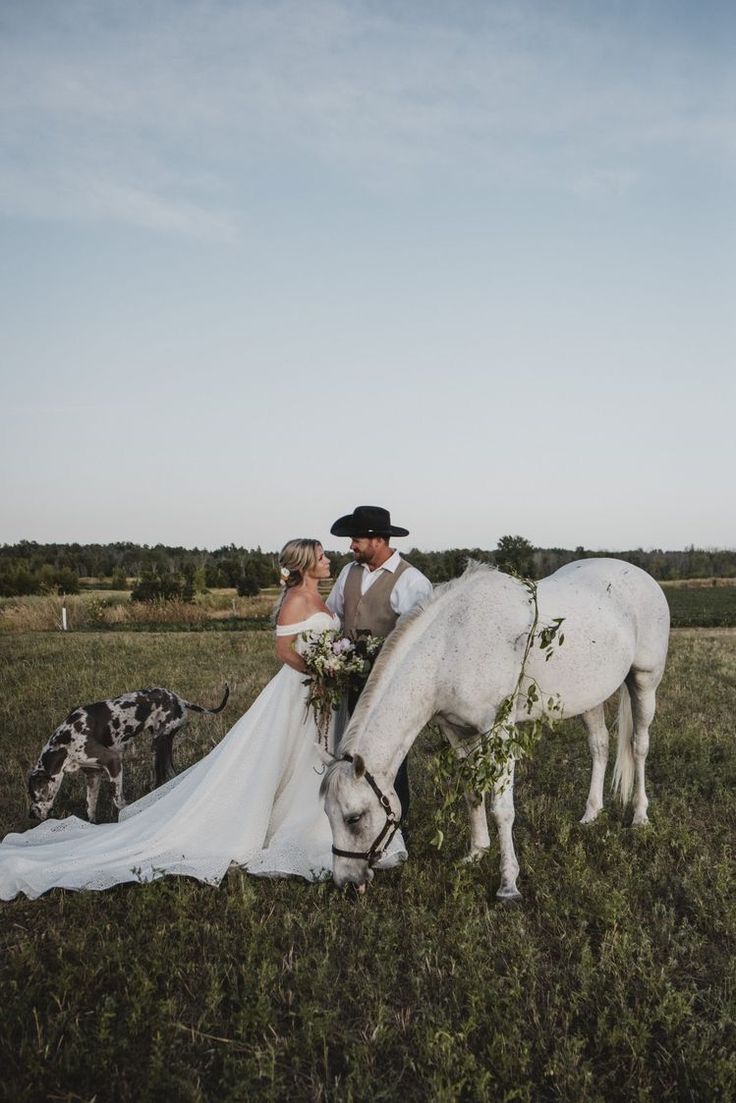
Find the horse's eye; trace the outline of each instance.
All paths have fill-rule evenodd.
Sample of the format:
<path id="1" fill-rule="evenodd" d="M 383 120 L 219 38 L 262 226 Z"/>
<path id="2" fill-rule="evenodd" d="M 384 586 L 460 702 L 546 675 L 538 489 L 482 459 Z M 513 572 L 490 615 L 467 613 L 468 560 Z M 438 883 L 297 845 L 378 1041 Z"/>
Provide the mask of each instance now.
<path id="1" fill-rule="evenodd" d="M 354 825 L 358 823 L 362 817 L 363 813 L 358 813 L 347 817 L 345 822 L 349 825 Z"/>

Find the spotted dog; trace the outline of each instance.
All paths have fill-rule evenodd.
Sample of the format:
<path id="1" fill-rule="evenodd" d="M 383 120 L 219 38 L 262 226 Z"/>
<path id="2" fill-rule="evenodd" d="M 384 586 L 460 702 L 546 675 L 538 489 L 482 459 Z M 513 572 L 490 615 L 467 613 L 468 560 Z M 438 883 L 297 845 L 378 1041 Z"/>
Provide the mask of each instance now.
<path id="1" fill-rule="evenodd" d="M 105 774 L 114 785 L 114 804 L 119 811 L 124 806 L 122 758 L 124 750 L 131 740 L 147 730 L 153 736 L 153 783 L 156 787 L 175 775 L 172 758 L 173 738 L 184 728 L 190 712 L 217 714 L 223 710 L 229 696 L 229 688 L 226 683 L 224 696 L 218 708 L 207 708 L 187 701 L 168 689 L 153 687 L 75 708 L 50 737 L 29 777 L 30 816 L 43 820 L 48 817 L 65 773 L 84 771 L 87 788 L 87 811 L 90 822 L 96 822 L 96 805 L 102 778 Z"/>

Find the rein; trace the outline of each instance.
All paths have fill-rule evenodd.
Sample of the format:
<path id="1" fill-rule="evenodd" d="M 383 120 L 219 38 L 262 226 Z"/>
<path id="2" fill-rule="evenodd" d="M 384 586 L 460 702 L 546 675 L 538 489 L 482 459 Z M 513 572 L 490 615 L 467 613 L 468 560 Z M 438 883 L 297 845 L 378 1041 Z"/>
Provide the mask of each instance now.
<path id="1" fill-rule="evenodd" d="M 367 769 L 363 775 L 377 797 L 386 817 L 386 822 L 368 850 L 360 852 L 352 852 L 339 849 L 332 845 L 332 853 L 337 856 L 354 859 L 367 860 L 370 866 L 381 857 L 389 845 L 398 829 L 399 823 L 391 807 L 390 802 L 385 794 L 381 790 L 372 774 Z M 353 763 L 353 755 L 346 753 L 341 756 L 341 760 Z"/>

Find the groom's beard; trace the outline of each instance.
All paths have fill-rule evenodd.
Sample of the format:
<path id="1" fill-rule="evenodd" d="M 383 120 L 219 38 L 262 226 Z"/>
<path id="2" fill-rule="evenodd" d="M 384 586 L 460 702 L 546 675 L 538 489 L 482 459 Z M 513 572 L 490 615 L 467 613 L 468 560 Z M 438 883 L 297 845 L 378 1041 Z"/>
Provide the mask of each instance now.
<path id="1" fill-rule="evenodd" d="M 374 566 L 375 555 L 371 554 L 368 554 L 364 552 L 354 552 L 354 562 L 360 565 L 366 565 L 372 570 Z"/>

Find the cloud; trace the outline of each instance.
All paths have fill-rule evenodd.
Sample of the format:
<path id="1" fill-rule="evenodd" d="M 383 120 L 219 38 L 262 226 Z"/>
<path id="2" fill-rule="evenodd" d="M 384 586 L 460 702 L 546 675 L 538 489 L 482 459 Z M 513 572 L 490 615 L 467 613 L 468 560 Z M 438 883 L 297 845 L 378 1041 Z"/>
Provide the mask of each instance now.
<path id="1" fill-rule="evenodd" d="M 277 166 L 287 175 L 304 169 L 391 188 L 435 173 L 484 185 L 562 189 L 580 195 L 624 192 L 655 169 L 658 154 L 706 158 L 732 169 L 735 131 L 729 120 L 736 94 L 736 79 L 711 43 L 676 35 L 667 21 L 668 5 L 651 5 L 653 25 L 642 27 L 614 12 L 591 18 L 580 5 L 539 3 L 380 4 L 345 0 L 186 0 L 155 3 L 70 0 L 6 7 L 0 47 L 0 132 L 5 152 L 0 163 L 0 204 L 7 213 L 114 221 L 216 240 L 232 240 L 247 219 L 249 181 L 263 165 Z"/>
<path id="2" fill-rule="evenodd" d="M 118 176 L 105 177 L 81 171 L 79 163 L 73 169 L 47 173 L 42 180 L 33 173 L 3 171 L 0 175 L 0 208 L 7 214 L 65 221 L 75 220 L 122 223 L 129 226 L 184 235 L 204 241 L 228 243 L 239 239 L 240 230 L 237 220 L 225 212 L 179 198 L 168 197 L 146 188 L 127 183 Z"/>

